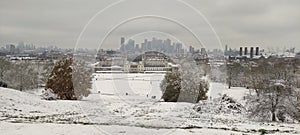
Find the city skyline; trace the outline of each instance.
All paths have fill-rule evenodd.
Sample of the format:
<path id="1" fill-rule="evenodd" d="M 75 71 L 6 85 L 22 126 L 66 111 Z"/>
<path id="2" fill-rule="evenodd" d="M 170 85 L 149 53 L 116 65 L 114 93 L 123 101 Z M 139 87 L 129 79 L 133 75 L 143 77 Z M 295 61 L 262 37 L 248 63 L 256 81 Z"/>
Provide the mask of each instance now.
<path id="1" fill-rule="evenodd" d="M 121 25 L 112 31 L 104 41 L 104 46 L 108 46 L 114 48 L 118 47 L 119 37 L 126 35 L 127 38 L 143 33 L 140 37 L 144 37 L 148 34 L 153 35 L 159 35 L 156 33 L 151 33 L 151 31 L 161 31 L 167 37 L 173 36 L 185 44 L 196 46 L 200 46 L 199 41 L 192 36 L 190 32 L 180 26 L 172 21 L 173 20 L 186 26 L 201 39 L 204 47 L 209 49 L 216 48 L 222 48 L 227 44 L 235 48 L 242 46 L 259 46 L 265 48 L 290 48 L 300 46 L 299 31 L 299 21 L 300 15 L 298 9 L 299 1 L 290 0 L 289 2 L 279 1 L 245 1 L 241 2 L 233 0 L 227 1 L 197 1 L 193 0 L 177 1 L 143 1 L 127 0 L 119 2 L 117 1 L 98 1 L 88 2 L 74 1 L 71 7 L 69 1 L 56 1 L 38 2 L 30 0 L 22 1 L 0 1 L 0 45 L 22 41 L 45 46 L 55 45 L 64 48 L 74 48 L 77 43 L 78 37 L 91 18 L 97 13 L 113 3 L 118 3 L 114 6 L 111 6 L 100 15 L 95 16 L 94 20 L 90 23 L 80 39 L 79 47 L 96 48 L 101 44 L 102 38 L 111 29 L 123 20 L 133 17 L 139 16 L 138 11 L 147 17 L 133 19 Z M 200 12 L 200 15 L 193 10 L 187 5 L 191 5 Z M 216 35 L 217 35 L 220 40 L 221 45 L 219 45 Z M 217 34 L 212 33 L 212 28 Z M 116 20 L 110 19 L 115 18 Z"/>
<path id="2" fill-rule="evenodd" d="M 133 50 L 138 48 L 138 51 L 144 52 L 149 51 L 156 51 L 169 52 L 173 50 L 176 45 L 180 45 L 181 46 L 176 48 L 178 49 L 179 48 L 183 50 L 180 52 L 189 52 L 192 50 L 200 52 L 199 51 L 204 48 L 207 52 L 217 50 L 224 52 L 226 56 L 226 52 L 231 51 L 238 52 L 242 46 L 247 48 L 253 47 L 257 47 L 261 48 L 264 52 L 272 53 L 283 52 L 291 52 L 291 50 L 295 53 L 299 52 L 299 48 L 295 47 L 269 47 L 265 48 L 255 44 L 246 46 L 247 45 L 241 45 L 237 47 L 232 46 L 227 44 L 223 46 L 220 48 L 214 48 L 208 49 L 204 47 L 199 47 L 191 45 L 182 44 L 179 40 L 172 40 L 168 38 L 162 38 L 156 37 L 140 39 L 136 40 L 132 39 L 128 39 L 124 37 L 119 37 L 118 44 L 116 47 L 112 48 L 100 48 L 102 47 L 96 48 L 73 48 L 63 47 L 55 45 L 56 44 L 46 46 L 44 45 L 33 44 L 32 42 L 26 42 L 20 41 L 16 43 L 9 43 L 0 45 L 0 51 L 6 51 L 10 50 L 10 46 L 14 46 L 12 47 L 20 50 L 19 51 L 25 50 L 46 49 L 50 50 L 52 49 L 57 50 L 57 49 L 86 50 L 94 51 L 99 50 L 117 50 L 122 51 L 122 41 L 119 40 L 123 38 L 124 38 L 123 44 L 127 45 L 133 43 Z M 151 49 L 143 49 L 142 47 L 145 42 L 152 43 L 150 42 L 154 40 L 156 40 L 156 45 Z M 166 47 L 164 42 L 167 41 L 171 42 L 168 44 L 169 48 L 164 48 Z M 130 51 L 128 48 L 124 50 Z M 168 51 L 166 50 L 169 49 Z"/>

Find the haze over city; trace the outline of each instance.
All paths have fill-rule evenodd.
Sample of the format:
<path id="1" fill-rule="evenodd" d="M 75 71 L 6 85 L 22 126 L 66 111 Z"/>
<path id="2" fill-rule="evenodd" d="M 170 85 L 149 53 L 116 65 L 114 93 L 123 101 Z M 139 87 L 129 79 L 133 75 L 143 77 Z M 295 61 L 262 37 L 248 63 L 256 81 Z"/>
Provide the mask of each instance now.
<path id="1" fill-rule="evenodd" d="M 98 48 L 104 36 L 111 28 L 127 18 L 142 15 L 149 15 L 165 17 L 176 21 L 183 24 L 192 30 L 203 43 L 202 45 L 209 49 L 217 48 L 224 48 L 225 44 L 237 48 L 240 46 L 249 46 L 253 45 L 265 48 L 284 48 L 298 47 L 300 42 L 300 18 L 299 9 L 300 2 L 297 0 L 290 0 L 286 2 L 282 0 L 273 1 L 269 0 L 262 1 L 258 0 L 245 1 L 233 0 L 224 1 L 220 0 L 201 1 L 195 0 L 176 1 L 170 0 L 162 1 L 158 0 L 148 1 L 133 0 L 115 1 L 88 1 L 90 2 L 76 0 L 71 2 L 66 0 L 56 1 L 44 1 L 26 0 L 22 1 L 12 0 L 2 0 L 0 3 L 0 45 L 12 43 L 17 43 L 21 41 L 36 44 L 34 45 L 45 46 L 55 45 L 64 48 L 74 48 L 77 42 L 79 36 L 84 27 L 94 15 L 96 16 L 87 27 L 86 32 L 82 34 L 79 43 L 80 47 L 93 48 Z M 150 38 L 163 35 L 171 39 L 171 35 L 187 45 L 200 46 L 198 40 L 193 37 L 190 32 L 173 22 L 161 18 L 148 17 L 131 20 L 121 25 L 109 34 L 103 42 L 102 48 L 119 48 L 119 38 L 125 36 L 127 39 L 137 34 L 145 33 L 134 38 L 140 42 L 146 38 Z M 222 47 L 219 44 L 212 30 L 208 25 L 209 23 L 221 40 Z M 187 6 L 192 4 L 195 10 Z M 106 9 L 100 14 L 95 14 L 104 9 Z M 160 34 L 151 32 L 156 31 L 162 32 Z M 197 9 L 201 14 L 195 12 Z"/>

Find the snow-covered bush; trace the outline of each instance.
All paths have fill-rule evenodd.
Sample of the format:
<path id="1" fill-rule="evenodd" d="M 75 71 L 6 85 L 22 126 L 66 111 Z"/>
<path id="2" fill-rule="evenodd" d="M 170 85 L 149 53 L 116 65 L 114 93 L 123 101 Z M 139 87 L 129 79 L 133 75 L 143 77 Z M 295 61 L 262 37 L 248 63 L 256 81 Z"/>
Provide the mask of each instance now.
<path id="1" fill-rule="evenodd" d="M 41 97 L 46 100 L 54 100 L 58 99 L 58 95 L 54 93 L 52 89 L 47 89 L 42 92 Z"/>
<path id="2" fill-rule="evenodd" d="M 196 105 L 192 108 L 197 112 L 202 113 L 219 114 L 240 114 L 245 112 L 245 109 L 243 105 L 237 102 L 237 101 L 230 97 L 225 94 L 222 97 L 214 99 L 215 100 L 209 100 L 201 101 Z"/>
<path id="3" fill-rule="evenodd" d="M 85 65 L 81 64 L 75 63 L 72 57 L 65 57 L 56 63 L 47 81 L 46 85 L 45 90 L 50 89 L 52 89 L 55 94 L 57 94 L 59 99 L 68 100 L 74 100 L 81 99 L 84 95 L 85 97 L 90 94 L 91 82 L 91 74 L 88 70 L 83 67 Z"/>

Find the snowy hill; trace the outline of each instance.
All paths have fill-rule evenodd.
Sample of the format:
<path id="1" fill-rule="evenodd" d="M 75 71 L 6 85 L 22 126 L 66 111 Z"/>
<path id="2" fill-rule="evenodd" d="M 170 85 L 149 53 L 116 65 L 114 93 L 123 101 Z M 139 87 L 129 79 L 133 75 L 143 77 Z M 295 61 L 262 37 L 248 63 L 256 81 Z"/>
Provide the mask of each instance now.
<path id="1" fill-rule="evenodd" d="M 210 101 L 200 106 L 207 111 L 198 111 L 195 109 L 197 105 L 189 103 L 175 103 L 157 102 L 160 97 L 159 81 L 155 81 L 163 78 L 160 74 L 154 76 L 141 74 L 131 75 L 118 75 L 114 77 L 117 80 L 109 80 L 108 75 L 98 76 L 93 85 L 97 87 L 90 96 L 80 101 L 64 101 L 60 100 L 54 101 L 46 101 L 41 99 L 39 95 L 19 91 L 0 87 L 0 135 L 13 134 L 107 134 L 176 134 L 238 134 L 259 134 L 259 130 L 263 129 L 272 134 L 295 134 L 300 133 L 298 124 L 276 123 L 264 123 L 252 121 L 247 118 L 244 113 L 216 113 L 214 108 L 224 105 Z M 210 97 L 217 99 L 222 94 L 226 94 L 230 97 L 232 97 L 238 101 L 243 101 L 243 94 L 248 90 L 243 88 L 233 88 L 228 91 L 224 85 L 217 83 L 211 83 Z M 122 90 L 118 90 L 121 83 L 123 83 Z M 140 83 L 136 85 L 130 84 L 136 81 Z M 112 94 L 103 94 L 105 91 Z M 156 99 L 149 98 L 154 95 Z M 124 95 L 127 91 L 130 95 Z M 97 91 L 101 89 L 102 94 Z M 149 93 L 149 97 L 145 96 Z"/>

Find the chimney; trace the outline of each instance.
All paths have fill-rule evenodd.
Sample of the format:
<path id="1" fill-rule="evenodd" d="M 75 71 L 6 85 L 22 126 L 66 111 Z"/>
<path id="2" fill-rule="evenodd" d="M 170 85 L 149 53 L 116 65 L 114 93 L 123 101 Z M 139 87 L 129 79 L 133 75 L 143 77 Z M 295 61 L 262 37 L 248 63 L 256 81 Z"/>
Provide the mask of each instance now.
<path id="1" fill-rule="evenodd" d="M 243 55 L 243 51 L 242 53 L 243 48 L 241 46 L 240 49 L 239 55 L 242 56 Z"/>
<path id="2" fill-rule="evenodd" d="M 247 47 L 245 47 L 244 50 L 244 55 L 247 55 L 248 53 Z"/>
<path id="3" fill-rule="evenodd" d="M 250 49 L 250 58 L 253 58 L 254 50 L 254 48 L 252 46 Z"/>
<path id="4" fill-rule="evenodd" d="M 256 50 L 255 55 L 259 55 L 259 47 L 256 47 Z"/>

